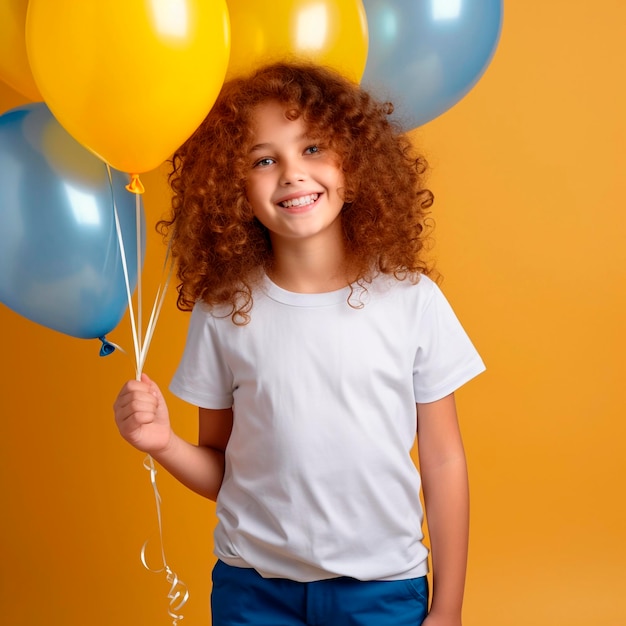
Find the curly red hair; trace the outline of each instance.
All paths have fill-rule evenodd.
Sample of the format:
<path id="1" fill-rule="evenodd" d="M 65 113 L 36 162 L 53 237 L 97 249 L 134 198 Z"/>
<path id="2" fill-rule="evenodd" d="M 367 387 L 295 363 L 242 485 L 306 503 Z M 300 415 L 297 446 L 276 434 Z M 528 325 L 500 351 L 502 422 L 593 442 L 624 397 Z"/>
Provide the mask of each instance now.
<path id="1" fill-rule="evenodd" d="M 346 183 L 342 221 L 348 262 L 357 282 L 363 285 L 379 273 L 417 280 L 421 273 L 430 274 L 431 270 L 424 257 L 428 211 L 433 201 L 433 194 L 422 185 L 427 163 L 415 151 L 410 141 L 388 118 L 394 108 L 388 103 L 378 102 L 357 85 L 330 69 L 310 64 L 278 63 L 259 69 L 250 76 L 226 82 L 215 104 L 199 128 L 173 155 L 170 182 L 173 192 L 171 218 L 158 223 L 162 233 L 171 235 L 172 254 L 177 263 L 179 308 L 189 311 L 199 299 L 211 305 L 226 303 L 232 305 L 232 320 L 237 323 L 247 323 L 252 305 L 254 287 L 272 260 L 272 247 L 267 229 L 254 217 L 246 196 L 246 177 L 249 170 L 249 151 L 252 144 L 251 123 L 257 105 L 271 100 L 284 104 L 291 118 L 301 117 L 308 128 L 339 156 Z"/>

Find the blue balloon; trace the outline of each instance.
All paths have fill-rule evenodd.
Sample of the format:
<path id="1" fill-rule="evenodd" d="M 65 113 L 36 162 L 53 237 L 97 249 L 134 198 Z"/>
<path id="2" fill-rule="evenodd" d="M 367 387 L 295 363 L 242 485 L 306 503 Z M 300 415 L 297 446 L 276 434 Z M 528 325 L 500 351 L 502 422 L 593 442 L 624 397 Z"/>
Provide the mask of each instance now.
<path id="1" fill-rule="evenodd" d="M 381 99 L 394 103 L 394 117 L 407 128 L 415 128 L 433 119 L 450 108 L 465 96 L 478 81 L 491 61 L 499 39 L 502 25 L 502 0 L 363 0 L 369 31 L 369 46 L 367 62 L 361 84 Z"/>
<path id="2" fill-rule="evenodd" d="M 127 175 L 111 169 L 113 185 L 109 180 L 106 165 L 69 135 L 54 118 L 44 103 L 33 103 L 11 110 L 0 117 L 0 301 L 15 312 L 41 325 L 78 338 L 100 338 L 117 326 L 127 307 L 127 295 L 114 214 L 114 201 L 118 210 L 132 291 L 137 281 L 137 249 L 135 196 L 124 189 L 129 179 Z M 141 215 L 142 242 L 144 227 L 143 209 Z"/>

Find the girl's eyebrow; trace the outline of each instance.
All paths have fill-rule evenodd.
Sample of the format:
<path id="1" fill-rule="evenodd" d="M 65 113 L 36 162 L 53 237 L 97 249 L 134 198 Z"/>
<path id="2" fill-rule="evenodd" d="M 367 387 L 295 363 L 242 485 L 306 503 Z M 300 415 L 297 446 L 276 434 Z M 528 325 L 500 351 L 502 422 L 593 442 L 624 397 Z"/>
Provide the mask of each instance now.
<path id="1" fill-rule="evenodd" d="M 251 153 L 257 151 L 262 151 L 270 148 L 272 144 L 268 143 L 261 143 L 253 146 L 251 148 L 249 152 Z"/>
<path id="2" fill-rule="evenodd" d="M 270 142 L 266 142 L 257 144 L 251 147 L 249 152 L 252 153 L 257 151 L 261 151 L 271 149 L 274 147 L 274 144 Z M 303 133 L 294 139 L 296 142 L 305 141 L 314 141 L 313 137 L 308 133 Z"/>

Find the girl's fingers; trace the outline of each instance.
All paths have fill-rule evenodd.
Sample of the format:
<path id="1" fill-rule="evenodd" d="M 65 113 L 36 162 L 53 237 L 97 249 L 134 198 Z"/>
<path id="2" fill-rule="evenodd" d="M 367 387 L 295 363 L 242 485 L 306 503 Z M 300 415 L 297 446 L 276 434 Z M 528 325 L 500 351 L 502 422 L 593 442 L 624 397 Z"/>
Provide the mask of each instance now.
<path id="1" fill-rule="evenodd" d="M 134 416 L 144 422 L 154 419 L 158 401 L 153 394 L 144 392 L 139 393 L 135 392 L 125 394 L 121 394 L 116 401 L 114 405 L 114 410 L 118 421 L 124 421 Z"/>

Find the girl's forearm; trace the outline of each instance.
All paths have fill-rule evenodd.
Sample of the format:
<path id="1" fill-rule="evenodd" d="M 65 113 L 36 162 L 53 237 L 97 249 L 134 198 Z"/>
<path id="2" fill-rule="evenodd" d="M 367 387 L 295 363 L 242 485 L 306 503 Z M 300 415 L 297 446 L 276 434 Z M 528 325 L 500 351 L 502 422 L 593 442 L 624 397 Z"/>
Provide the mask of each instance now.
<path id="1" fill-rule="evenodd" d="M 177 480 L 193 491 L 211 500 L 215 501 L 223 480 L 225 459 L 223 451 L 206 446 L 193 445 L 173 433 L 169 445 L 164 449 L 152 454 L 154 459 Z"/>
<path id="2" fill-rule="evenodd" d="M 432 555 L 433 575 L 433 596 L 431 610 L 432 615 L 446 616 L 453 623 L 460 624 L 467 564 L 469 528 L 469 494 L 466 463 L 464 455 L 459 455 L 438 467 L 427 470 L 424 477 L 424 491 Z"/>

